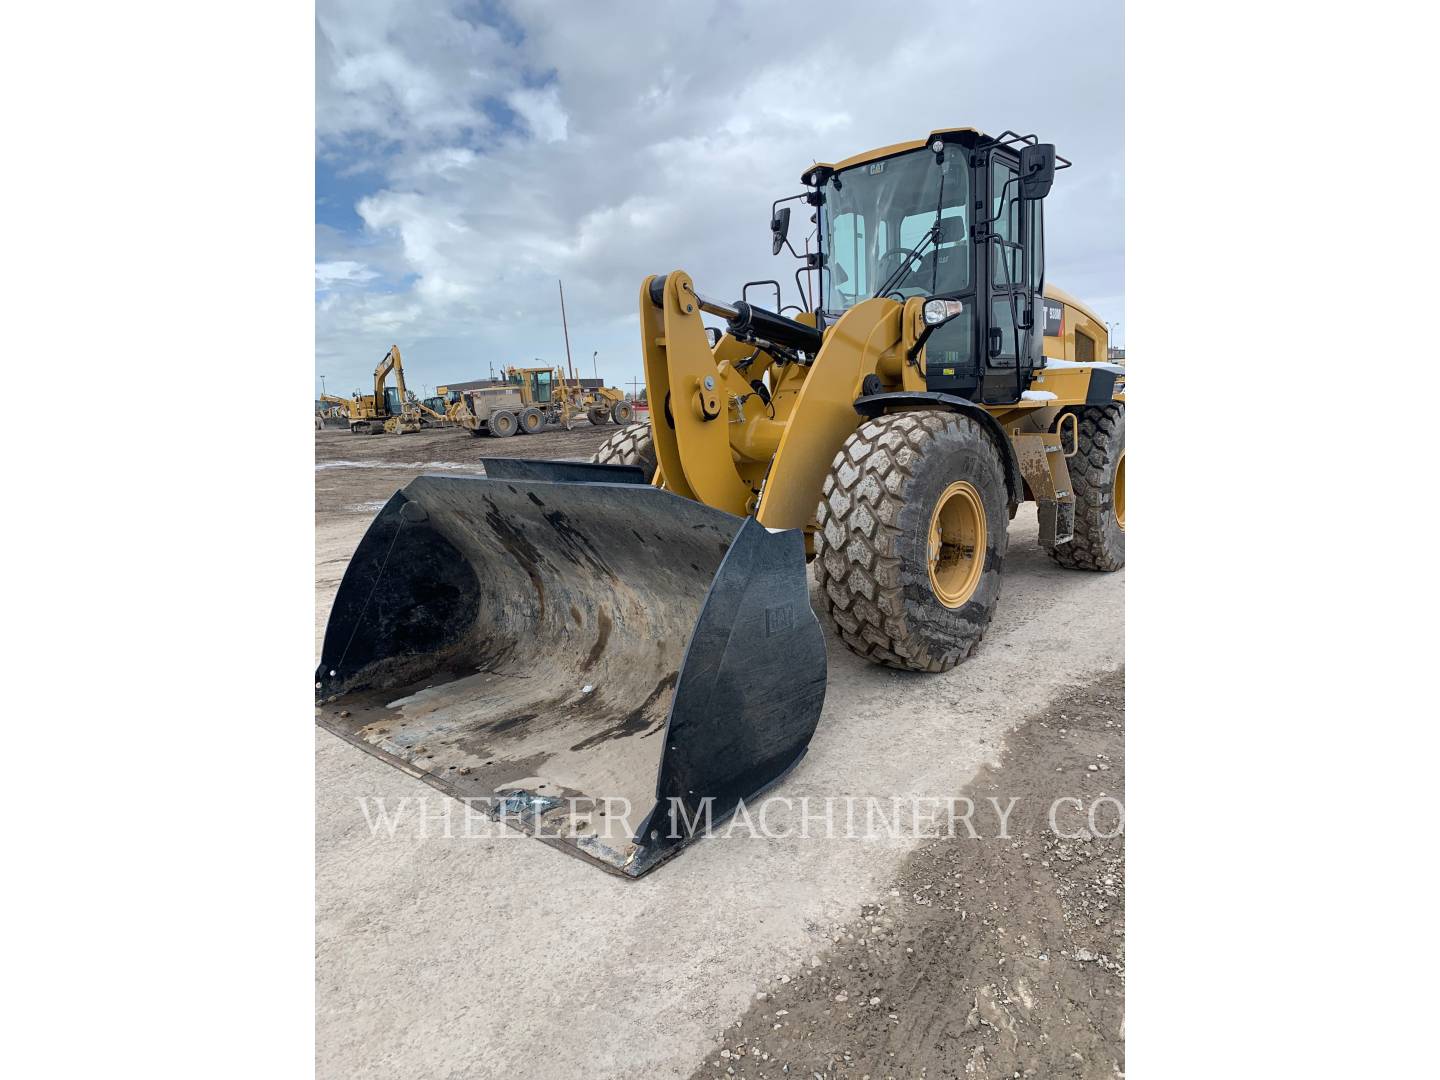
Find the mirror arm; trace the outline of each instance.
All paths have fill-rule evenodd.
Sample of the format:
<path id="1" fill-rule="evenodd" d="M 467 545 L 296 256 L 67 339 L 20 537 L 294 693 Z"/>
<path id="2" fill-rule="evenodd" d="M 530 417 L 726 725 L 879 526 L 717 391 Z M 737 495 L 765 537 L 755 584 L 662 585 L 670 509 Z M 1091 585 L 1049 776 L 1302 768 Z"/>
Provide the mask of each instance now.
<path id="1" fill-rule="evenodd" d="M 928 339 L 941 324 L 936 325 L 926 324 L 914 343 L 906 353 L 906 360 L 913 366 L 918 366 L 918 356 Z"/>

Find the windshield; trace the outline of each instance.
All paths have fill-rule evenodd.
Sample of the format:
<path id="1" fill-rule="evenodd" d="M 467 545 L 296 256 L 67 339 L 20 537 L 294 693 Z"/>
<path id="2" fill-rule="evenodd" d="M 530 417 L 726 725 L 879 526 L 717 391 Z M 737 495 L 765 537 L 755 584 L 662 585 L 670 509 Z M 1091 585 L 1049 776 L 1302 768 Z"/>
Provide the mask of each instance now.
<path id="1" fill-rule="evenodd" d="M 953 149 L 941 165 L 927 148 L 851 167 L 833 175 L 827 183 L 825 208 L 827 264 L 825 310 L 834 315 L 869 297 L 890 278 L 888 294 L 902 297 L 957 293 L 969 287 L 969 234 L 966 219 L 969 179 L 963 152 Z M 945 224 L 938 244 L 931 242 L 906 266 L 905 254 L 918 245 L 935 223 L 937 207 Z"/>

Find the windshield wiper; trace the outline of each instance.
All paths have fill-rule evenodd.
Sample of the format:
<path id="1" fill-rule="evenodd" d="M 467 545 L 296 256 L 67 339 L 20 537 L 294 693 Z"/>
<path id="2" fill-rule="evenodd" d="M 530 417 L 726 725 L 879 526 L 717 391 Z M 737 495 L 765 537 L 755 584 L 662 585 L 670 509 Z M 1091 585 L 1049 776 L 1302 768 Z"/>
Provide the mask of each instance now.
<path id="1" fill-rule="evenodd" d="M 872 298 L 883 296 L 898 284 L 903 271 L 911 266 L 918 253 L 931 243 L 938 243 L 942 228 L 942 214 L 944 203 L 945 172 L 943 166 L 943 157 L 936 161 L 936 166 L 941 168 L 934 222 L 931 227 L 916 245 L 905 256 L 894 271 L 872 295 Z M 935 271 L 938 275 L 938 259 Z M 932 279 L 932 291 L 935 284 Z"/>
<path id="2" fill-rule="evenodd" d="M 937 220 L 916 245 L 905 256 L 893 272 L 872 295 L 872 298 L 882 296 L 889 292 L 898 282 L 903 272 L 907 272 L 917 255 L 929 244 L 938 240 L 941 229 L 940 217 L 937 212 Z"/>

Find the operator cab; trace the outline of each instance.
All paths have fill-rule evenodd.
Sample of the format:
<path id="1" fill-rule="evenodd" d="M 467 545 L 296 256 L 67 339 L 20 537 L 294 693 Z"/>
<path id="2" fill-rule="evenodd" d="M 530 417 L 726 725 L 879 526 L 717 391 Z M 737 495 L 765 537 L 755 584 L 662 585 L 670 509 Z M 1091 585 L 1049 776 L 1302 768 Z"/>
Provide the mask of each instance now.
<path id="1" fill-rule="evenodd" d="M 528 385 L 532 402 L 548 403 L 552 400 L 553 384 L 553 371 L 549 369 L 519 369 L 511 368 L 509 374 L 509 382 L 514 386 Z"/>
<path id="2" fill-rule="evenodd" d="M 820 255 L 813 261 L 820 273 L 819 319 L 829 324 L 854 305 L 872 297 L 944 299 L 960 302 L 936 307 L 936 323 L 925 347 L 927 388 L 987 404 L 1018 401 L 1035 368 L 1044 366 L 1044 273 L 1043 202 L 1057 166 L 1053 147 L 1009 131 L 994 139 L 970 128 L 933 132 L 928 139 L 881 148 L 836 164 L 813 165 L 802 178 L 808 189 L 806 201 L 818 208 Z"/>

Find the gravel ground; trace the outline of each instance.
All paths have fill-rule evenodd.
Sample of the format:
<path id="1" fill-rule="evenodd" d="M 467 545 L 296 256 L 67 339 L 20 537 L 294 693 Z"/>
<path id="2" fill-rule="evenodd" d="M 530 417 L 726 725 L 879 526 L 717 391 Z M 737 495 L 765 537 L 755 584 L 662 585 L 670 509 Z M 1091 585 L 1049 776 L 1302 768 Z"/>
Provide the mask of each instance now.
<path id="1" fill-rule="evenodd" d="M 568 432 L 554 425 L 539 433 L 499 439 L 489 437 L 475 438 L 462 428 L 434 428 L 407 435 L 352 435 L 348 430 L 328 429 L 315 433 L 317 514 L 357 512 L 355 507 L 384 499 L 420 473 L 453 473 L 483 475 L 482 457 L 522 457 L 588 460 L 598 447 L 620 428 L 611 424 L 596 427 L 583 420 Z M 372 515 L 380 506 L 374 505 L 367 510 Z"/>
<path id="2" fill-rule="evenodd" d="M 1001 839 L 997 816 L 980 812 L 972 821 L 979 836 L 929 841 L 906 858 L 888 889 L 846 923 L 826 928 L 833 943 L 798 968 L 775 974 L 742 1018 L 726 1029 L 695 1077 L 1054 1077 L 1109 1077 L 1123 1074 L 1124 936 L 1124 842 L 1117 809 L 1123 800 L 1124 678 L 1120 671 L 1062 696 L 1008 737 L 1000 764 L 985 767 L 964 792 L 977 807 L 1012 807 Z M 1052 831 L 1050 808 L 1070 796 L 1095 809 L 1096 833 L 1073 801 L 1057 805 Z"/>

